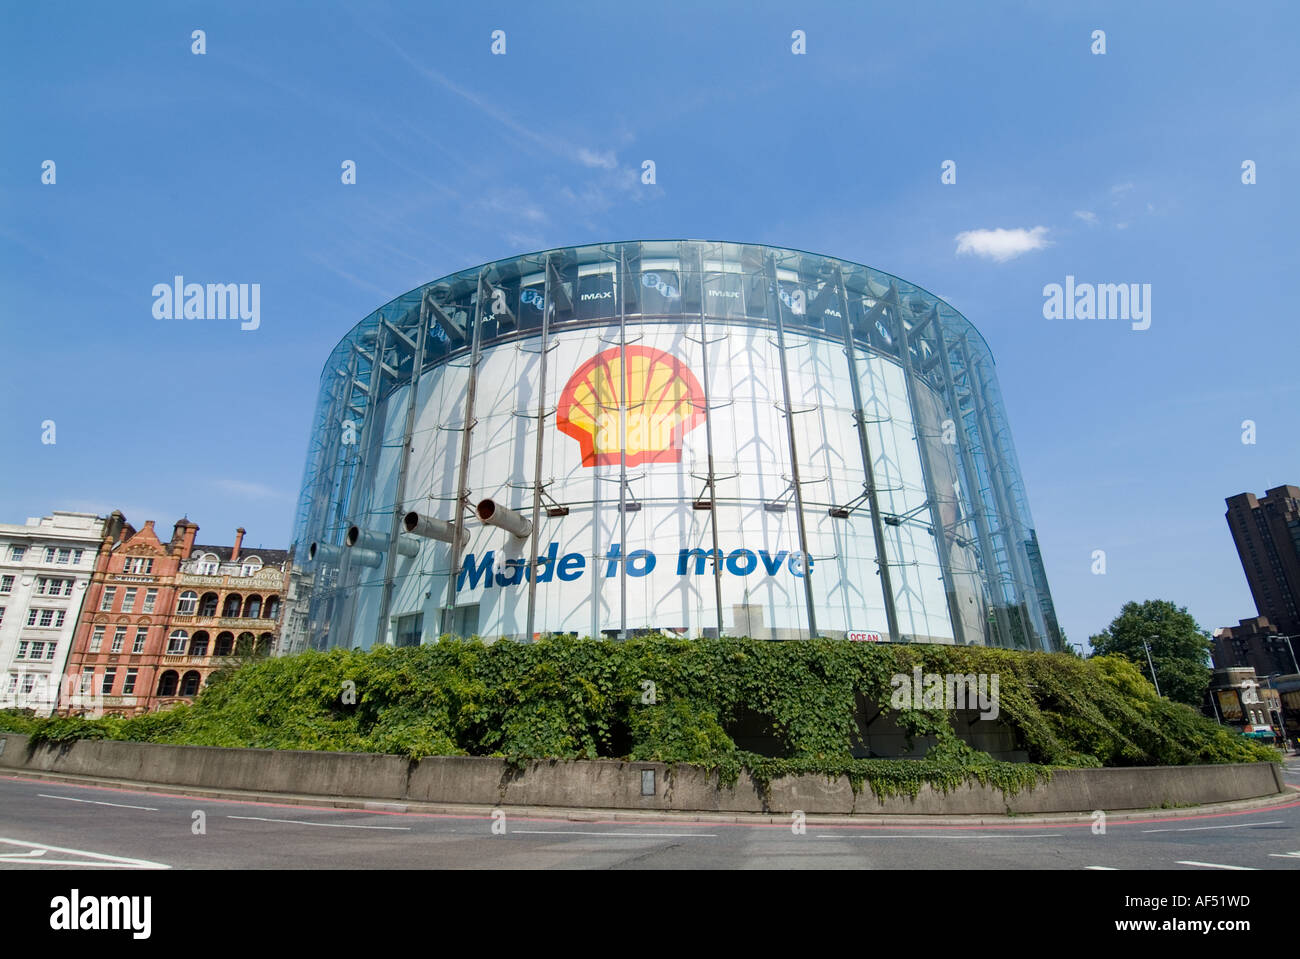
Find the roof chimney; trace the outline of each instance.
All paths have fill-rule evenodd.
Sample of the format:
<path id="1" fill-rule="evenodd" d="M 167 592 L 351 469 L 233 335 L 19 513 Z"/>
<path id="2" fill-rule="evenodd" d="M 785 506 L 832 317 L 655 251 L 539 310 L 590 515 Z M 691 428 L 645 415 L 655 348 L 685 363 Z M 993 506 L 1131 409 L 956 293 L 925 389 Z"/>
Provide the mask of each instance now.
<path id="1" fill-rule="evenodd" d="M 240 555 L 240 550 L 243 538 L 247 530 L 241 527 L 236 529 L 236 536 L 231 554 L 231 563 L 238 562 Z"/>

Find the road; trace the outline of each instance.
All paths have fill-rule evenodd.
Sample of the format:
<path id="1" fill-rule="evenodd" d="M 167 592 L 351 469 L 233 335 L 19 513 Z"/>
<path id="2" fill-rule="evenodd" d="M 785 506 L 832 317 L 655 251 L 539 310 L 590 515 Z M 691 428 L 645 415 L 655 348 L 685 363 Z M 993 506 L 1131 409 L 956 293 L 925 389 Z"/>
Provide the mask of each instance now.
<path id="1" fill-rule="evenodd" d="M 1089 818 L 1031 822 L 1008 818 L 993 825 L 942 825 L 919 822 L 875 824 L 813 818 L 796 834 L 792 821 L 710 822 L 663 814 L 640 821 L 610 821 L 594 810 L 586 820 L 482 810 L 460 815 L 360 810 L 211 799 L 8 776 L 0 777 L 0 869 L 358 869 L 362 868 L 689 869 L 943 869 L 1300 870 L 1300 760 L 1292 758 L 1284 774 L 1297 795 L 1282 805 L 1206 813 L 1189 810 L 1154 811 L 1135 819 L 1108 818 L 1103 835 Z"/>

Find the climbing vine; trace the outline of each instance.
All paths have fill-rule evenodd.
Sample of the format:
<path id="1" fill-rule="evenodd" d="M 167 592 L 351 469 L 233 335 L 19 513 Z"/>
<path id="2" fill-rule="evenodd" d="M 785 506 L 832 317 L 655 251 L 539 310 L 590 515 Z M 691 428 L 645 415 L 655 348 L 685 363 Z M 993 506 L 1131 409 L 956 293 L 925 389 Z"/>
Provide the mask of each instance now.
<path id="1" fill-rule="evenodd" d="M 945 646 L 651 637 L 619 643 L 558 638 L 531 644 L 450 640 L 415 648 L 317 652 L 250 663 L 216 678 L 191 705 L 129 719 L 36 718 L 14 711 L 0 712 L 0 729 L 30 734 L 37 743 L 92 738 L 204 745 L 394 753 L 415 759 L 433 755 L 498 756 L 516 763 L 535 758 L 614 759 L 696 764 L 715 769 L 723 785 L 734 784 L 743 769 L 764 792 L 781 776 L 802 773 L 847 778 L 857 792 L 868 784 L 875 795 L 917 794 L 924 784 L 946 792 L 973 781 L 1013 794 L 1050 777 L 1051 768 L 1276 761 L 1277 752 L 1249 742 L 1182 705 L 1160 698 L 1137 669 L 1122 659 Z M 951 711 L 919 702 L 891 704 L 899 678 L 925 673 L 997 676 L 999 719 L 1020 762 L 999 761 L 960 738 Z M 915 758 L 871 758 L 867 721 L 892 722 Z"/>

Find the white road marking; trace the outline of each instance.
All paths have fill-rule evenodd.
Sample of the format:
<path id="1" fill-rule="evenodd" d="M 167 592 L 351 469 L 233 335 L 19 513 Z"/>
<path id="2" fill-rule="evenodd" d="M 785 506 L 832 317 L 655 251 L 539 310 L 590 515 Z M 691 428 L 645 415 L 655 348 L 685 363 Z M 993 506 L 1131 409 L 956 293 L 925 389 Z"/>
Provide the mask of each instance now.
<path id="1" fill-rule="evenodd" d="M 716 838 L 718 834 L 705 834 L 693 833 L 689 834 L 671 833 L 639 833 L 616 831 L 618 832 L 598 832 L 563 830 L 528 830 L 510 829 L 508 833 L 515 834 L 544 835 L 569 835 L 647 838 Z"/>
<path id="2" fill-rule="evenodd" d="M 1084 866 L 1084 870 L 1109 871 L 1118 871 L 1118 867 L 1096 866 Z"/>
<path id="3" fill-rule="evenodd" d="M 123 808 L 137 809 L 148 811 L 158 811 L 158 807 L 148 807 L 82 799 L 78 798 L 45 794 L 36 794 L 41 798 L 46 798 L 55 799 Z"/>
<path id="4" fill-rule="evenodd" d="M 1213 868 L 1237 871 L 1258 871 L 1253 867 L 1247 867 L 1212 863 L 1196 861 L 1177 861 L 1178 864 L 1208 868 Z"/>
<path id="5" fill-rule="evenodd" d="M 815 838 L 872 840 L 879 839 L 915 839 L 938 840 L 990 840 L 1058 837 L 1063 834 L 994 835 L 936 835 L 914 834 L 880 835 L 853 835 L 817 834 Z"/>
<path id="6" fill-rule="evenodd" d="M 0 837 L 0 842 L 33 850 L 39 850 L 41 854 L 47 851 L 63 853 L 86 857 L 97 861 L 85 862 L 42 859 L 39 865 L 74 865 L 87 867 L 171 869 L 170 865 L 144 860 L 118 856 Z M 7 862 L 20 862 L 17 853 L 2 856 Z M 30 853 L 20 855 L 30 856 Z"/>
<path id="7" fill-rule="evenodd" d="M 1226 825 L 1174 828 L 1143 830 L 1142 833 L 1160 833 L 1176 831 L 1197 831 L 1219 829 L 1242 828 L 1253 826 L 1280 824 L 1284 823 L 1283 819 L 1282 820 L 1268 821 Z"/>
<path id="8" fill-rule="evenodd" d="M 242 816 L 227 816 L 228 819 L 304 825 L 337 828 L 348 828 L 382 830 L 409 831 L 411 827 L 364 825 L 354 824 L 330 823 Z"/>
<path id="9" fill-rule="evenodd" d="M 1293 858 L 1300 859 L 1300 850 L 1281 854 L 1267 854 L 1271 857 L 1282 858 Z"/>

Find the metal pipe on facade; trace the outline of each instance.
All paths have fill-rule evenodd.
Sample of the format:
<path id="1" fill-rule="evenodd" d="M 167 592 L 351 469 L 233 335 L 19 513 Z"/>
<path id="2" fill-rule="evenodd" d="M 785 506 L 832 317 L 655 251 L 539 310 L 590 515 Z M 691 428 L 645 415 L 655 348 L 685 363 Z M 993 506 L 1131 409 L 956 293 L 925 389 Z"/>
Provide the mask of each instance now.
<path id="1" fill-rule="evenodd" d="M 520 539 L 528 537 L 532 530 L 532 524 L 530 520 L 518 512 L 502 505 L 489 498 L 481 501 L 476 508 L 476 516 L 486 525 L 502 528 Z"/>

